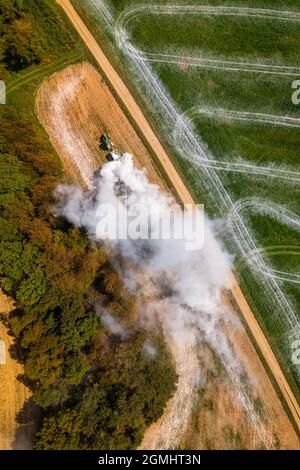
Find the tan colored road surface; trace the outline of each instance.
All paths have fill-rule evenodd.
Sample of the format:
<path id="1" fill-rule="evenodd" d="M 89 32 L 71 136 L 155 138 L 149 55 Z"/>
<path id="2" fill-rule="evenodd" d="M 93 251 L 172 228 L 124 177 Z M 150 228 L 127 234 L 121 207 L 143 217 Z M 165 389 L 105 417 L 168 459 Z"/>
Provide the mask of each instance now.
<path id="1" fill-rule="evenodd" d="M 17 416 L 22 409 L 24 404 L 31 394 L 29 389 L 18 379 L 18 376 L 23 376 L 24 372 L 22 364 L 11 354 L 10 350 L 14 345 L 14 339 L 9 333 L 7 328 L 0 319 L 0 340 L 4 341 L 6 357 L 6 365 L 0 365 L 0 450 L 11 450 L 16 443 L 16 434 L 18 426 L 17 420 Z M 0 314 L 4 315 L 8 315 L 13 306 L 13 302 L 0 291 Z"/>
<path id="2" fill-rule="evenodd" d="M 101 49 L 99 45 L 71 4 L 69 0 L 57 0 L 57 3 L 62 7 L 72 23 L 101 68 L 122 103 L 139 129 L 145 140 L 150 146 L 164 168 L 178 195 L 182 202 L 186 204 L 194 204 L 193 199 L 176 170 L 169 157 L 128 89 Z M 266 362 L 273 375 L 280 390 L 285 399 L 298 430 L 300 433 L 300 408 L 296 399 L 272 350 L 263 332 L 249 306 L 241 290 L 233 273 L 232 274 L 232 281 L 231 292 L 256 342 L 258 347 L 263 355 Z"/>

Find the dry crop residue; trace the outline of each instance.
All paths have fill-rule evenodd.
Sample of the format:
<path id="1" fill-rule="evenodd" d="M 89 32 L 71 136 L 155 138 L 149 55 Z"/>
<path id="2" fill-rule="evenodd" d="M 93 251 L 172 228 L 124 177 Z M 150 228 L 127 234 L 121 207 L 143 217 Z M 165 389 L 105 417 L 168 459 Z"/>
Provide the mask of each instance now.
<path id="1" fill-rule="evenodd" d="M 134 155 L 135 163 L 142 168 L 146 168 L 151 181 L 162 186 L 162 181 L 152 162 L 151 157 L 106 84 L 100 75 L 93 66 L 87 63 L 82 63 L 73 65 L 51 76 L 48 80 L 44 81 L 38 92 L 36 103 L 36 109 L 40 120 L 49 135 L 52 144 L 59 155 L 66 171 L 73 180 L 89 186 L 94 171 L 105 162 L 106 153 L 99 149 L 99 138 L 102 133 L 108 133 L 119 152 L 128 152 Z"/>

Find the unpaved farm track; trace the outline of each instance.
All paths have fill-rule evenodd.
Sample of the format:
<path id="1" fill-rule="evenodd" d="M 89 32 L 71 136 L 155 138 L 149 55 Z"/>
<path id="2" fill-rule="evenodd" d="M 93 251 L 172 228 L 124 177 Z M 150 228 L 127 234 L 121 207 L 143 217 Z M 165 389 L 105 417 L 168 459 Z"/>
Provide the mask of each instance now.
<path id="1" fill-rule="evenodd" d="M 81 37 L 101 68 L 119 98 L 138 127 L 141 133 L 163 166 L 177 193 L 183 203 L 188 204 L 194 204 L 192 197 L 177 172 L 171 161 L 139 107 L 126 86 L 120 77 L 110 63 L 94 38 L 81 19 L 71 4 L 69 0 L 57 0 L 57 3 L 62 7 Z M 298 431 L 300 431 L 300 408 L 294 395 L 275 356 L 265 336 L 247 302 L 238 284 L 234 274 L 232 274 L 232 281 L 231 292 L 250 331 L 255 339 L 256 344 L 263 356 L 267 365 L 273 376 L 280 391 L 283 395 Z"/>
<path id="2" fill-rule="evenodd" d="M 14 343 L 13 337 L 8 334 L 8 330 L 0 318 L 0 339 L 5 343 L 6 361 L 6 365 L 0 365 L 0 450 L 10 450 L 15 443 L 18 424 L 16 419 L 24 404 L 31 394 L 29 389 L 17 378 L 24 374 L 23 366 L 17 359 L 13 358 L 10 349 Z M 0 313 L 7 316 L 12 308 L 12 302 L 4 295 L 0 292 Z M 29 442 L 22 441 L 21 447 L 28 448 Z"/>

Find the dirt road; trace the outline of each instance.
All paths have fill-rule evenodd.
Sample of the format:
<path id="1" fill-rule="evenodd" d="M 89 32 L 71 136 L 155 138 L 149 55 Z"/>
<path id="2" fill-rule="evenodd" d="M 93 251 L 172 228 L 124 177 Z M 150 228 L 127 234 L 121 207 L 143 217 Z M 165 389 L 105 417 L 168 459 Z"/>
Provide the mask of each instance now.
<path id="1" fill-rule="evenodd" d="M 0 319 L 0 339 L 4 342 L 6 361 L 5 365 L 0 365 L 0 442 L 0 450 L 10 450 L 16 443 L 16 435 L 18 424 L 16 419 L 24 404 L 31 394 L 29 389 L 18 379 L 18 376 L 22 376 L 24 372 L 22 364 L 11 354 L 10 350 L 14 344 L 14 338 L 8 334 L 8 329 Z M 13 305 L 12 301 L 0 291 L 0 313 L 3 315 L 8 315 Z M 30 447 L 30 443 L 24 441 L 21 445 L 26 448 Z"/>
<path id="2" fill-rule="evenodd" d="M 71 4 L 69 0 L 57 0 L 57 3 L 63 8 L 65 12 L 99 65 L 122 103 L 139 129 L 142 135 L 158 158 L 182 202 L 186 204 L 194 204 L 193 199 L 177 172 L 168 155 L 162 146 L 132 95 L 116 71 L 110 63 L 97 42 Z M 285 399 L 295 423 L 300 433 L 300 408 L 294 395 L 275 356 L 265 336 L 247 302 L 238 284 L 234 274 L 232 274 L 232 283 L 231 292 L 261 352 L 281 392 Z"/>

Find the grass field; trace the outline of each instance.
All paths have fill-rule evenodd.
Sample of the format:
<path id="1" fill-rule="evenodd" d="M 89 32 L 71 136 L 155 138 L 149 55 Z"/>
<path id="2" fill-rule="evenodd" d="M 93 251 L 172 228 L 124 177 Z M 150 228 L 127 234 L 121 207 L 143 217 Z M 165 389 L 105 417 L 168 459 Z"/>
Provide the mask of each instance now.
<path id="1" fill-rule="evenodd" d="M 300 258 L 300 176 L 299 172 L 300 108 L 292 103 L 292 82 L 300 77 L 299 45 L 300 33 L 300 3 L 294 0 L 241 2 L 231 1 L 178 1 L 174 2 L 113 0 L 107 1 L 86 0 L 82 3 L 74 0 L 74 5 L 91 17 L 97 34 L 96 22 L 104 19 L 103 7 L 110 12 L 110 20 L 102 23 L 114 44 L 121 47 L 119 56 L 130 70 L 137 86 L 137 94 L 144 96 L 149 115 L 171 149 L 175 164 L 181 171 L 198 201 L 205 204 L 206 210 L 212 217 L 223 219 L 221 235 L 229 250 L 235 254 L 235 265 L 242 288 L 286 371 L 295 392 L 299 398 L 300 368 L 291 362 L 292 341 L 299 338 L 300 326 L 299 262 Z M 217 14 L 198 11 L 201 6 L 237 7 L 234 11 Z M 242 11 L 241 7 L 274 10 L 269 13 Z M 173 8 L 174 4 L 189 7 L 188 11 Z"/>

